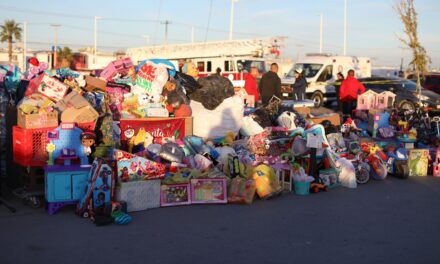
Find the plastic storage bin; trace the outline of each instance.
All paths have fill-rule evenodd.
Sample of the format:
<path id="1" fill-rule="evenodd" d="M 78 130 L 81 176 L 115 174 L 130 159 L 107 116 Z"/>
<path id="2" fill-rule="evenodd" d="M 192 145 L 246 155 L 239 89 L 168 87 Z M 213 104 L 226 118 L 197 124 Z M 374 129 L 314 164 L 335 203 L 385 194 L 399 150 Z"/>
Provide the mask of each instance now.
<path id="1" fill-rule="evenodd" d="M 18 164 L 24 166 L 45 166 L 47 162 L 48 158 L 48 154 L 46 150 L 46 147 L 49 142 L 47 137 L 48 131 L 52 130 L 56 127 L 49 128 L 33 129 L 26 129 L 15 126 L 13 128 L 13 161 Z"/>

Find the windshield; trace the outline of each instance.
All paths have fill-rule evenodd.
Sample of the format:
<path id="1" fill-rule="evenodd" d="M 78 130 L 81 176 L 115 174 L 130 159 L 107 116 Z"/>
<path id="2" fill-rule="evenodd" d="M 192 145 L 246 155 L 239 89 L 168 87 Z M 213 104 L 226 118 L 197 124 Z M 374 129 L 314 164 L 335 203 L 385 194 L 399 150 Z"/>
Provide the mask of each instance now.
<path id="1" fill-rule="evenodd" d="M 409 91 L 414 92 L 416 91 L 416 87 L 417 87 L 416 83 L 411 81 L 405 81 L 407 80 L 403 81 L 402 82 L 401 84 L 403 88 Z"/>
<path id="2" fill-rule="evenodd" d="M 289 77 L 294 77 L 294 71 L 298 69 L 302 69 L 304 77 L 309 78 L 315 77 L 319 71 L 320 71 L 323 66 L 323 64 L 295 64 L 295 65 L 289 72 L 286 76 Z"/>
<path id="3" fill-rule="evenodd" d="M 259 73 L 264 73 L 266 72 L 265 68 L 265 64 L 264 61 L 256 61 L 248 60 L 242 61 L 244 60 L 240 60 L 236 63 L 240 64 L 240 62 L 243 66 L 243 71 L 246 72 L 250 72 L 251 67 L 254 67 L 258 69 Z"/>

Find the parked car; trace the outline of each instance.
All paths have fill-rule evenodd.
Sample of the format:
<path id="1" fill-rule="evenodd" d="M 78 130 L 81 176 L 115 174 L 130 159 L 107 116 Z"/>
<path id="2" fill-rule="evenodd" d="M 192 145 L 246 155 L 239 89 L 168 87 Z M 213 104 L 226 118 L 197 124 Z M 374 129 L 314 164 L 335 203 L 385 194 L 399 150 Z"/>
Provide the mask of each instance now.
<path id="1" fill-rule="evenodd" d="M 388 91 L 393 92 L 396 96 L 396 100 L 395 105 L 401 108 L 411 110 L 415 110 L 415 105 L 419 100 L 416 91 L 416 83 L 412 81 L 406 79 L 394 77 L 380 77 L 374 76 L 369 78 L 360 78 L 359 81 L 365 86 L 367 90 L 370 89 L 374 91 L 379 93 L 384 91 Z M 433 92 L 429 90 L 422 88 L 420 98 L 422 102 L 425 106 L 430 107 L 436 110 L 436 112 L 440 110 L 440 95 Z"/>
<path id="2" fill-rule="evenodd" d="M 440 94 L 440 73 L 429 73 L 422 78 L 421 81 L 422 86 L 426 89 L 431 90 L 439 94 Z M 413 74 L 411 74 L 407 76 L 407 79 L 409 79 L 413 81 L 417 81 L 415 79 L 415 75 Z"/>

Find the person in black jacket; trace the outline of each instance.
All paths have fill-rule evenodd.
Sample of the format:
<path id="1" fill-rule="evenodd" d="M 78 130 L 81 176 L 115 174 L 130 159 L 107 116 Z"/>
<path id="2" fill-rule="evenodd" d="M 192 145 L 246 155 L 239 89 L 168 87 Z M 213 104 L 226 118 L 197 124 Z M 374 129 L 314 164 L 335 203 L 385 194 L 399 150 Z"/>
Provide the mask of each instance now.
<path id="1" fill-rule="evenodd" d="M 267 105 L 274 94 L 276 97 L 281 98 L 281 80 L 278 76 L 277 74 L 278 70 L 278 66 L 276 63 L 272 63 L 270 67 L 270 71 L 264 74 L 259 84 L 259 89 L 260 95 L 263 105 Z"/>
<path id="2" fill-rule="evenodd" d="M 295 82 L 293 85 L 293 91 L 295 94 L 295 99 L 298 100 L 304 100 L 306 95 L 307 80 L 306 79 L 303 75 L 303 71 L 302 69 L 298 69 L 296 70 L 295 71 Z"/>

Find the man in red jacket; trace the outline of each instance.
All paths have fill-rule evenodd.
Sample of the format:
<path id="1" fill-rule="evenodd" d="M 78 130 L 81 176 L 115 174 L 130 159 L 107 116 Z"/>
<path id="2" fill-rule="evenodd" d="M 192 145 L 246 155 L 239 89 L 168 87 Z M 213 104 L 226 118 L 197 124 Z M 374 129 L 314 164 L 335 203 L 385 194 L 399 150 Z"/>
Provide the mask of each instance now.
<path id="1" fill-rule="evenodd" d="M 353 110 L 356 108 L 356 104 L 358 95 L 365 92 L 365 88 L 362 83 L 361 83 L 355 78 L 355 74 L 354 70 L 349 70 L 348 73 L 347 78 L 342 82 L 339 93 L 339 99 L 342 104 L 342 110 L 344 115 L 351 115 Z"/>
<path id="2" fill-rule="evenodd" d="M 245 78 L 245 84 L 244 88 L 246 91 L 248 95 L 252 95 L 254 96 L 255 106 L 259 100 L 259 95 L 257 83 L 256 78 L 259 74 L 258 69 L 255 67 L 251 67 L 250 72 L 250 73 L 245 75 L 244 80 Z"/>

